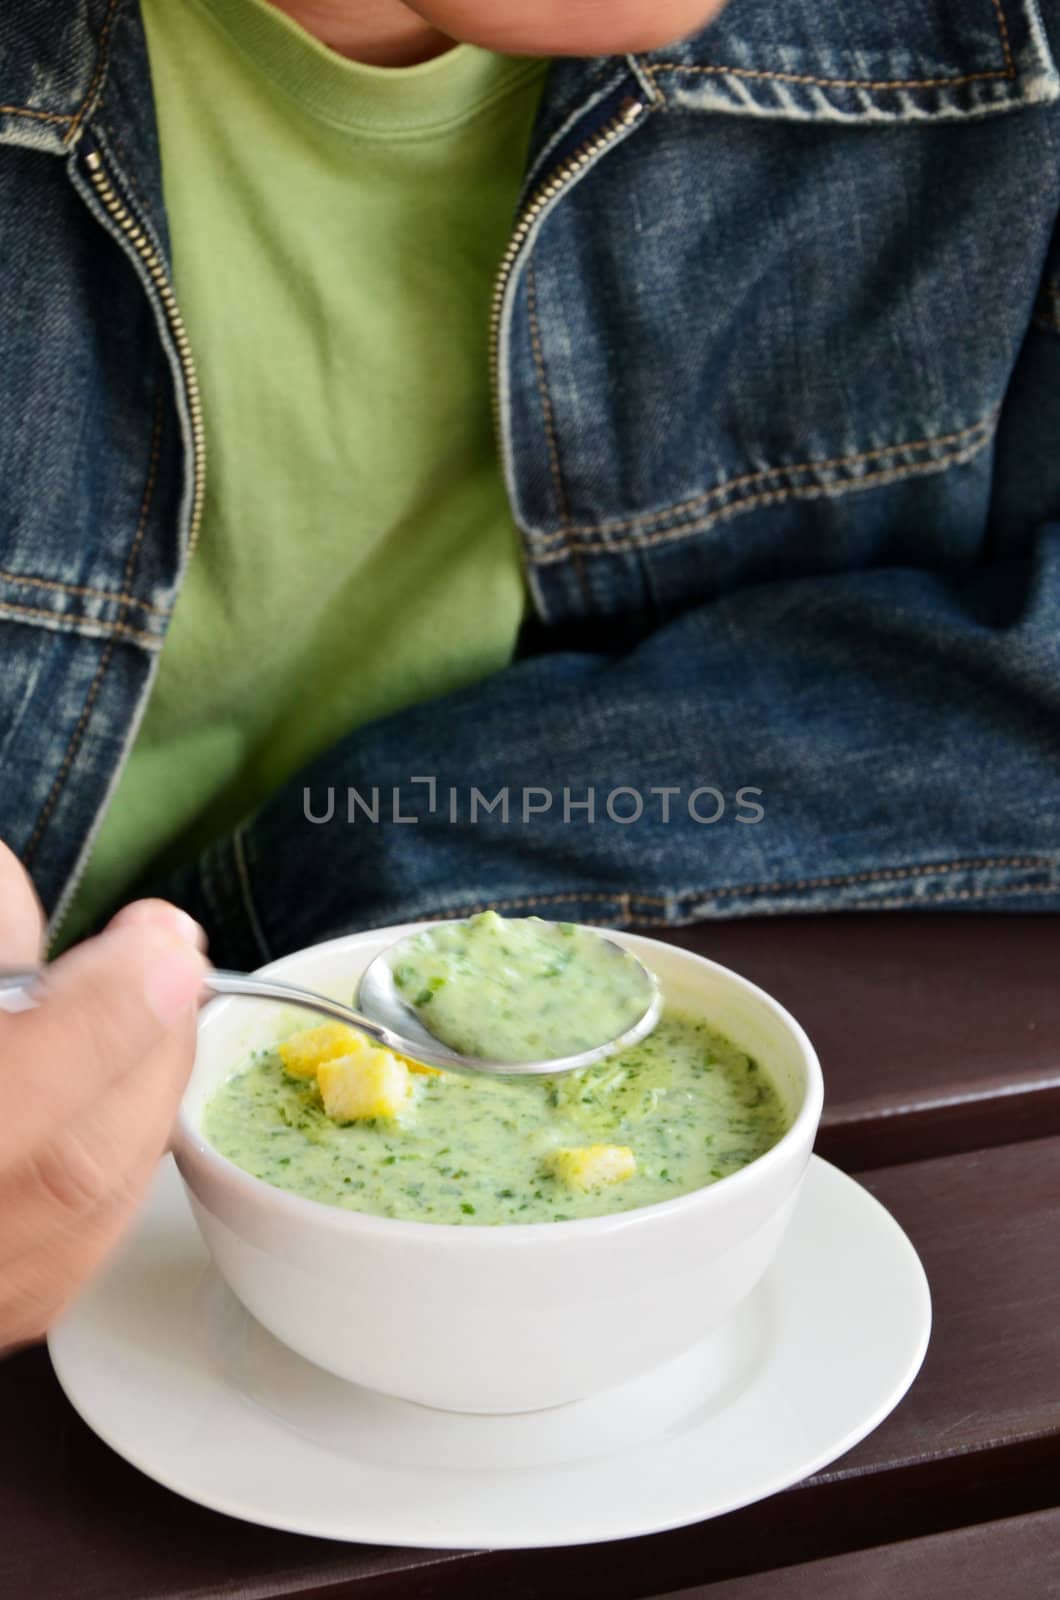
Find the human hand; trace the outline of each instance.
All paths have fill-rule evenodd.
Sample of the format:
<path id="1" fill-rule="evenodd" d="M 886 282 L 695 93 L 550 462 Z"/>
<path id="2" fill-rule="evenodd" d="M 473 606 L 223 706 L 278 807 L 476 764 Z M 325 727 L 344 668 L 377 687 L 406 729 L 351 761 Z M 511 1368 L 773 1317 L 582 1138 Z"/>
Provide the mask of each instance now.
<path id="1" fill-rule="evenodd" d="M 510 54 L 595 56 L 652 50 L 683 37 L 707 25 L 722 8 L 725 0 L 510 0 L 501 7 L 489 0 L 405 0 L 405 5 L 445 36 Z M 304 0 L 282 0 L 282 8 L 303 20 L 311 9 Z"/>
<path id="2" fill-rule="evenodd" d="M 115 1244 L 134 1213 L 166 1144 L 194 1054 L 196 1005 L 205 968 L 202 931 L 182 911 L 162 901 L 141 901 L 124 908 L 103 932 L 66 953 L 46 969 L 46 995 L 39 1007 L 12 1015 L 0 1011 L 0 1351 L 42 1336 Z M 40 962 L 43 918 L 31 884 L 14 855 L 0 843 L 0 967 L 29 967 Z"/>

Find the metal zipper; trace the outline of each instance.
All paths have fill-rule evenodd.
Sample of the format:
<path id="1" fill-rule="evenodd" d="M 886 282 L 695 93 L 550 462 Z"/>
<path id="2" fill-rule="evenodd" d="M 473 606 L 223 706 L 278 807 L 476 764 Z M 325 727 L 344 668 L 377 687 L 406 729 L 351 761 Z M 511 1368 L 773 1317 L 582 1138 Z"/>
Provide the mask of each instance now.
<path id="1" fill-rule="evenodd" d="M 200 389 L 185 326 L 163 261 L 129 207 L 121 199 L 108 178 L 100 154 L 91 150 L 84 158 L 90 181 L 101 205 L 132 246 L 158 296 L 177 355 L 183 377 L 192 444 L 193 493 L 188 528 L 187 554 L 190 558 L 197 545 L 204 507 L 206 446 Z M 53 949 L 86 870 L 108 806 L 134 742 L 146 706 L 151 682 L 141 701 L 139 714 L 127 730 L 124 745 L 107 793 L 83 841 L 80 854 L 56 904 L 48 929 L 48 952 Z M 157 654 L 151 674 L 157 672 Z"/>
<path id="2" fill-rule="evenodd" d="M 489 334 L 489 353 L 495 429 L 499 444 L 501 440 L 499 357 L 500 332 L 507 293 L 517 259 L 533 227 L 542 213 L 571 181 L 622 133 L 632 126 L 644 112 L 646 106 L 632 96 L 627 96 L 620 104 L 617 114 L 576 150 L 537 187 L 520 213 L 501 262 L 495 282 L 491 304 Z"/>
<path id="3" fill-rule="evenodd" d="M 118 195 L 108 178 L 99 154 L 93 150 L 86 155 L 85 162 L 93 188 L 107 213 L 125 235 L 142 263 L 158 295 L 176 350 L 184 381 L 192 441 L 193 494 L 188 539 L 188 554 L 193 553 L 197 545 L 204 506 L 206 452 L 201 395 L 187 332 L 163 261 L 134 215 Z"/>

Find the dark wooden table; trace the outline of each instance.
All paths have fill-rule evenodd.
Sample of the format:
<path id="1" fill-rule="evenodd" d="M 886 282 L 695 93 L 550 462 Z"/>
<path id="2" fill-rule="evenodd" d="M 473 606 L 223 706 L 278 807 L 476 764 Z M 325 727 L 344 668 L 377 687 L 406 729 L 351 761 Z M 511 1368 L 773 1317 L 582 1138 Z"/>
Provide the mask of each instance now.
<path id="1" fill-rule="evenodd" d="M 620 1543 L 538 1552 L 418 1552 L 332 1543 L 256 1529 L 183 1502 L 125 1465 L 91 1435 L 62 1398 L 43 1350 L 26 1351 L 0 1367 L 0 1595 L 6 1600 L 248 1600 L 283 1597 L 528 1600 L 532 1597 L 671 1597 L 686 1600 L 949 1600 L 1044 1600 L 1060 1590 L 1060 918 L 926 915 L 752 920 L 683 930 L 673 941 L 710 954 L 765 985 L 800 1016 L 821 1052 L 828 1102 L 817 1149 L 864 1182 L 900 1220 L 920 1252 L 932 1284 L 936 1325 L 924 1369 L 909 1396 L 875 1433 L 829 1469 L 769 1501 L 684 1530 Z"/>

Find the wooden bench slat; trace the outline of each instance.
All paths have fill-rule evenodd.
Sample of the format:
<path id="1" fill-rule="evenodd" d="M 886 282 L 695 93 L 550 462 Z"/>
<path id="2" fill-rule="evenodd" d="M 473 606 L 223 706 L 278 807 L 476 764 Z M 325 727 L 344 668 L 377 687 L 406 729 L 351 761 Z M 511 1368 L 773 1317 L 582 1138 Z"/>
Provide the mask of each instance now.
<path id="1" fill-rule="evenodd" d="M 658 1600 L 854 1600 L 859 1597 L 901 1595 L 902 1600 L 933 1600 L 957 1594 L 964 1600 L 1000 1600 L 1009 1596 L 1029 1600 L 1056 1600 L 1060 1595 L 1060 1509 L 964 1528 L 921 1539 L 906 1541 L 735 1580 L 703 1585 L 662 1596 Z"/>

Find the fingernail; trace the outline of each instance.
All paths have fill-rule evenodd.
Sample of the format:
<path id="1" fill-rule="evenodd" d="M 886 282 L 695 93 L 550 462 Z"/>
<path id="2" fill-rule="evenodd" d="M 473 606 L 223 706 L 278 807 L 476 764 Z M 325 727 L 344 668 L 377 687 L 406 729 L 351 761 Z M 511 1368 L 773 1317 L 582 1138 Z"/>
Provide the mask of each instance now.
<path id="1" fill-rule="evenodd" d="M 185 947 L 171 946 L 166 953 L 159 955 L 148 965 L 144 979 L 144 990 L 147 1003 L 160 1022 L 167 1027 L 178 1021 L 196 1002 L 202 989 L 204 965 L 199 955 Z"/>

